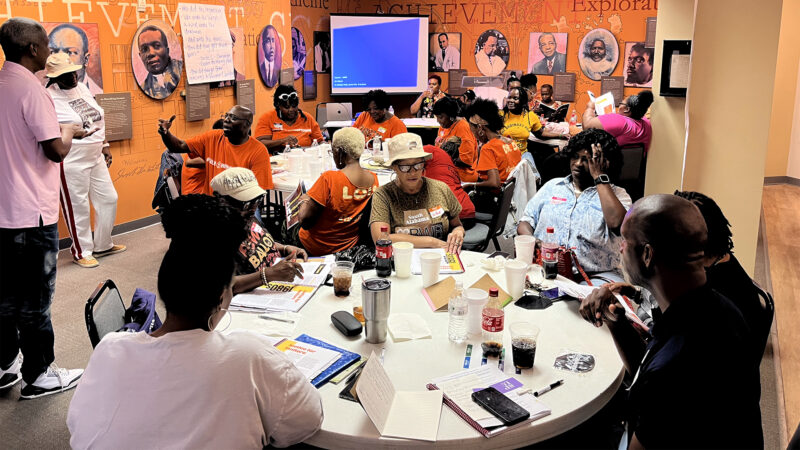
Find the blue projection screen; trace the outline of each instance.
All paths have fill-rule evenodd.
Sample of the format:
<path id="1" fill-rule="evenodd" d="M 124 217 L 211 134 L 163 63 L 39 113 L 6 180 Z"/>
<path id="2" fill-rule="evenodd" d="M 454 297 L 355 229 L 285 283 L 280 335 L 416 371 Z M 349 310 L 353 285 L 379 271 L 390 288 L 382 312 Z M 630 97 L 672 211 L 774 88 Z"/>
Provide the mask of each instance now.
<path id="1" fill-rule="evenodd" d="M 331 31 L 332 65 L 331 74 L 332 94 L 360 94 L 373 89 L 382 89 L 389 93 L 416 93 L 424 91 L 427 87 L 427 52 L 428 18 L 416 16 L 363 16 L 331 15 Z"/>

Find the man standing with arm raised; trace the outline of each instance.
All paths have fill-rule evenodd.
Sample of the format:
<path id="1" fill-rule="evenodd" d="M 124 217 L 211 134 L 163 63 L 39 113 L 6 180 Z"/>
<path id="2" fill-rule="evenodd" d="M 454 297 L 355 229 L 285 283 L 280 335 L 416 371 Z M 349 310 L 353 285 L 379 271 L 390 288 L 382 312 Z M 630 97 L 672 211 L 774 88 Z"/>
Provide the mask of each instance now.
<path id="1" fill-rule="evenodd" d="M 60 369 L 54 365 L 54 334 L 50 316 L 50 306 L 55 288 L 58 241 L 59 164 L 69 152 L 73 138 L 79 139 L 92 134 L 75 125 L 59 125 L 53 101 L 33 73 L 43 69 L 50 53 L 48 36 L 41 24 L 26 18 L 11 18 L 0 26 L 0 43 L 6 59 L 0 74 L 0 97 L 4 102 L 0 117 L 0 198 L 0 390 L 8 388 L 22 380 L 21 398 L 34 398 L 61 392 L 76 386 L 83 369 Z"/>
<path id="2" fill-rule="evenodd" d="M 185 141 L 173 135 L 169 130 L 175 117 L 173 115 L 169 120 L 159 119 L 159 132 L 165 145 L 170 152 L 177 153 L 189 153 L 190 158 L 202 157 L 205 161 L 206 169 L 206 177 L 203 194 L 212 195 L 209 181 L 229 167 L 242 167 L 250 169 L 255 175 L 261 188 L 268 190 L 274 188 L 272 177 L 269 154 L 264 145 L 250 136 L 250 130 L 253 119 L 253 113 L 246 107 L 236 105 L 224 115 L 222 130 L 212 130 L 201 134 Z"/>

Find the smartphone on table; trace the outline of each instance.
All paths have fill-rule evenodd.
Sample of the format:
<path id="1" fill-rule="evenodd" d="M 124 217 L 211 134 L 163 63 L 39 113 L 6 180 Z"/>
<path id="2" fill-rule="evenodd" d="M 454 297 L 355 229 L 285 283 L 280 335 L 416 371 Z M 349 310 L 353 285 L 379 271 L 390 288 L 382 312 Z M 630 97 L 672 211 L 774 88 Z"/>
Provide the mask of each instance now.
<path id="1" fill-rule="evenodd" d="M 501 421 L 504 425 L 509 426 L 523 421 L 531 417 L 528 411 L 493 387 L 489 387 L 472 393 L 472 399 L 481 406 Z"/>

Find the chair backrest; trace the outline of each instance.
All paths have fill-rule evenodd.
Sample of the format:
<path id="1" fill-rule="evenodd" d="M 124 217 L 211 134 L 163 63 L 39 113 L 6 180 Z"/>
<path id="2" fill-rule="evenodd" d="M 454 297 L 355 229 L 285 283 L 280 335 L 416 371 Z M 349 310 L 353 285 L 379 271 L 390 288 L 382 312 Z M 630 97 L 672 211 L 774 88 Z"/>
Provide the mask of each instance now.
<path id="1" fill-rule="evenodd" d="M 500 233 L 504 230 L 508 217 L 516 184 L 516 178 L 509 178 L 502 186 L 499 201 L 499 209 L 498 214 L 494 217 L 493 222 L 490 228 L 490 236 L 494 236 Z"/>
<path id="2" fill-rule="evenodd" d="M 126 307 L 115 284 L 112 280 L 108 279 L 98 285 L 87 301 L 85 308 L 85 317 L 87 329 L 92 346 L 95 347 L 100 341 L 105 334 L 116 331 L 125 325 L 125 316 Z"/>
<path id="3" fill-rule="evenodd" d="M 618 182 L 617 184 L 627 190 L 633 201 L 643 196 L 645 179 L 646 161 L 645 149 L 644 144 L 632 144 L 621 147 L 623 162 Z"/>
<path id="4" fill-rule="evenodd" d="M 345 121 L 352 120 L 353 116 L 352 109 L 352 103 L 336 103 L 331 102 L 327 103 L 321 103 L 316 106 L 316 119 L 319 125 L 323 128 L 328 121 Z"/>
<path id="5" fill-rule="evenodd" d="M 755 288 L 762 302 L 762 316 L 759 322 L 760 325 L 758 330 L 752 330 L 756 335 L 756 339 L 757 350 L 759 357 L 763 355 L 769 336 L 774 316 L 774 301 L 772 295 L 763 289 L 754 281 Z"/>

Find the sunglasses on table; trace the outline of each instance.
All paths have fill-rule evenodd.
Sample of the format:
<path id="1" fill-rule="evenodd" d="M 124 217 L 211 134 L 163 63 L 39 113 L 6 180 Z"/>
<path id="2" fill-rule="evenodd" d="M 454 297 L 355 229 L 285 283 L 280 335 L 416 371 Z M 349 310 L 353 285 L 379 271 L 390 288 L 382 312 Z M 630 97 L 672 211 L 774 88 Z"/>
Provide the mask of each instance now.
<path id="1" fill-rule="evenodd" d="M 401 173 L 408 173 L 412 171 L 412 169 L 415 171 L 419 171 L 423 169 L 425 165 L 425 162 L 420 162 L 418 163 L 406 165 L 402 165 L 398 164 L 397 166 Z"/>

